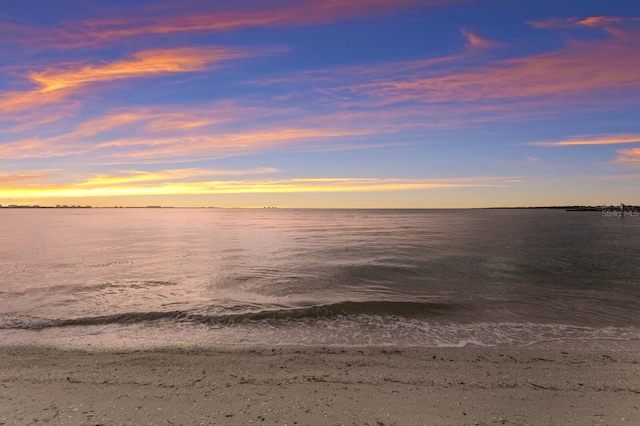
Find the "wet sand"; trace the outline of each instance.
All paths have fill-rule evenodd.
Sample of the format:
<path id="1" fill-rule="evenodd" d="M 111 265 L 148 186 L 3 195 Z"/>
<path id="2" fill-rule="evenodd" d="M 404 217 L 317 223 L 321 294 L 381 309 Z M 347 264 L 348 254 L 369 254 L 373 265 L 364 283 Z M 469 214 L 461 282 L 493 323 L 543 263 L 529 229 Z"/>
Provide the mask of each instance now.
<path id="1" fill-rule="evenodd" d="M 432 424 L 473 425 L 514 424 L 640 425 L 640 354 L 634 352 L 492 349 L 466 348 L 456 349 L 412 348 L 230 347 L 109 352 L 66 350 L 35 347 L 0 347 L 0 424 L 13 425 L 44 424 L 95 425 L 209 424 L 230 425 L 260 424 L 265 425 L 419 425 Z"/>

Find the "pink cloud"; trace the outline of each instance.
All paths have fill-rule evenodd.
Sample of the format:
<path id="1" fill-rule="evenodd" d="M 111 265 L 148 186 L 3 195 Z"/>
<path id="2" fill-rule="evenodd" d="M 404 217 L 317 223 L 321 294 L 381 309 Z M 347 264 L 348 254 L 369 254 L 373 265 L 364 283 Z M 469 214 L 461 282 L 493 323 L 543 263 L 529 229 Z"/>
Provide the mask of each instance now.
<path id="1" fill-rule="evenodd" d="M 459 2 L 468 0 L 306 0 L 289 2 L 283 6 L 250 10 L 223 10 L 211 11 L 203 10 L 196 13 L 180 13 L 184 6 L 167 10 L 161 10 L 157 7 L 140 11 L 132 17 L 112 17 L 71 23 L 63 28 L 55 28 L 48 33 L 41 29 L 12 26 L 7 33 L 12 42 L 36 43 L 51 48 L 71 48 L 106 45 L 128 38 L 147 35 L 164 35 L 191 32 L 217 32 L 259 27 L 279 27 L 311 25 L 375 16 L 383 16 L 395 10 L 414 5 L 429 6 Z"/>
<path id="2" fill-rule="evenodd" d="M 564 102 L 572 97 L 590 94 L 612 92 L 628 93 L 640 89 L 640 33 L 624 31 L 612 35 L 608 39 L 596 41 L 572 41 L 564 48 L 553 52 L 483 63 L 459 69 L 428 69 L 413 73 L 405 73 L 399 77 L 376 78 L 326 91 L 344 99 L 355 99 L 356 104 L 381 106 L 407 102 L 425 103 L 507 101 L 550 99 Z"/>

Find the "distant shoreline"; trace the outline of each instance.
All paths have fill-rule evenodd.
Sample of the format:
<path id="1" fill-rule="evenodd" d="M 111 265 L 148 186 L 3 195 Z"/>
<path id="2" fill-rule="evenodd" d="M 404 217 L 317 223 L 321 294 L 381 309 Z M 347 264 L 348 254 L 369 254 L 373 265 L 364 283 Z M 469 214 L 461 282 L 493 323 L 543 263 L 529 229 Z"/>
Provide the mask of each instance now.
<path id="1" fill-rule="evenodd" d="M 352 208 L 330 207 L 314 207 L 310 208 L 304 207 L 229 207 L 207 206 L 186 207 L 178 206 L 106 206 L 102 207 L 88 206 L 52 206 L 30 205 L 0 205 L 0 209 L 51 209 L 55 210 L 84 209 L 188 209 L 208 209 L 231 210 L 245 209 L 246 210 L 563 210 L 573 212 L 591 212 L 614 211 L 640 211 L 640 206 L 632 205 L 624 205 L 624 207 L 611 205 L 589 206 L 570 205 L 562 206 L 511 206 L 489 207 L 386 207 L 382 208 L 376 207 L 360 207 Z"/>

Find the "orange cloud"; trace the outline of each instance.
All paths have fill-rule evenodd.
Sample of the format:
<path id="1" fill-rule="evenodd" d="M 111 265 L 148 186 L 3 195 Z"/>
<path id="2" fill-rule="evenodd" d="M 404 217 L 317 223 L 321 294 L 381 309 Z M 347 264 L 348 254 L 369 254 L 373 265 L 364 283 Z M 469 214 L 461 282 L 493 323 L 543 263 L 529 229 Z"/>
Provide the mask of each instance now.
<path id="1" fill-rule="evenodd" d="M 42 178 L 47 175 L 48 171 L 25 171 L 27 172 L 13 173 L 0 173 L 0 184 L 3 186 L 13 186 L 17 184 L 24 184 L 25 181 L 33 181 Z"/>
<path id="2" fill-rule="evenodd" d="M 42 92 L 39 90 L 32 90 L 34 91 L 22 92 L 11 92 L 3 94 L 0 94 L 0 112 L 8 114 L 11 113 L 19 112 L 46 104 L 51 104 L 59 102 L 66 98 L 66 94 L 62 92 Z"/>
<path id="3" fill-rule="evenodd" d="M 529 21 L 527 23 L 535 28 L 544 29 L 559 28 L 582 27 L 608 27 L 623 23 L 627 23 L 640 21 L 640 18 L 634 18 L 610 16 L 592 16 L 594 17 L 580 18 L 573 17 L 567 18 L 552 18 L 541 21 Z"/>
<path id="4" fill-rule="evenodd" d="M 594 145 L 612 145 L 634 143 L 640 143 L 640 134 L 620 134 L 616 135 L 598 136 L 591 137 L 577 138 L 551 142 L 534 142 L 529 145 L 547 146 L 554 147 L 571 146 Z"/>
<path id="5" fill-rule="evenodd" d="M 201 11 L 197 13 L 185 14 L 176 9 L 172 16 L 159 16 L 158 10 L 143 10 L 134 17 L 113 17 L 102 19 L 89 20 L 73 23 L 63 29 L 55 29 L 52 36 L 46 37 L 41 30 L 33 30 L 33 39 L 50 47 L 65 48 L 104 45 L 118 40 L 136 36 L 149 35 L 163 35 L 187 32 L 210 31 L 226 31 L 257 27 L 277 27 L 320 24 L 363 17 L 383 15 L 397 9 L 413 5 L 435 5 L 458 2 L 467 0 L 307 0 L 290 2 L 284 6 L 251 10 L 243 10 Z M 19 26 L 14 32 L 23 36 L 24 41 L 25 28 Z"/>
<path id="6" fill-rule="evenodd" d="M 617 163 L 640 167 L 640 148 L 631 148 L 629 149 L 617 150 L 618 158 L 613 162 Z"/>
<path id="7" fill-rule="evenodd" d="M 38 84 L 40 94 L 58 90 L 72 88 L 87 83 L 139 77 L 160 74 L 191 72 L 205 70 L 213 63 L 244 56 L 240 52 L 228 49 L 212 48 L 180 48 L 178 49 L 167 49 L 149 50 L 136 53 L 132 59 L 117 61 L 104 65 L 98 66 L 90 65 L 68 70 L 50 70 L 38 73 L 29 74 L 29 79 Z"/>
<path id="8" fill-rule="evenodd" d="M 598 136 L 576 138 L 551 142 L 536 142 L 529 144 L 532 145 L 554 147 L 579 146 L 601 146 L 640 143 L 640 134 L 618 134 L 614 135 Z M 612 162 L 619 164 L 636 166 L 640 166 L 640 148 L 636 147 L 617 151 L 618 157 Z"/>
<path id="9" fill-rule="evenodd" d="M 624 18 L 617 17 L 603 16 L 597 16 L 593 17 L 589 17 L 584 19 L 577 22 L 578 25 L 587 26 L 605 26 L 616 23 L 623 22 Z"/>
<path id="10" fill-rule="evenodd" d="M 503 44 L 498 42 L 485 39 L 474 33 L 467 30 L 460 30 L 467 40 L 469 46 L 473 48 L 489 48 L 501 46 Z"/>
<path id="11" fill-rule="evenodd" d="M 29 91 L 23 92 L 10 92 L 0 96 L 0 112 L 15 112 L 46 104 L 58 102 L 66 98 L 81 86 L 90 83 L 152 76 L 175 73 L 181 73 L 199 71 L 211 68 L 212 64 L 248 55 L 236 49 L 218 48 L 179 48 L 177 49 L 160 49 L 148 50 L 136 53 L 131 59 L 115 61 L 99 65 L 76 65 L 62 69 L 54 68 L 39 72 L 33 72 L 25 76 L 38 87 Z"/>

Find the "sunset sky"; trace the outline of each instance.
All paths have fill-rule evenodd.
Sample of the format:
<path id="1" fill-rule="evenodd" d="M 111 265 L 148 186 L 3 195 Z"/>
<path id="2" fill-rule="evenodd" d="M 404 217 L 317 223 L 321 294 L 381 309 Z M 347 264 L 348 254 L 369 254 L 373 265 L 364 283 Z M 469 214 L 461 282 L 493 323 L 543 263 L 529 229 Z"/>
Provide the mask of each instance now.
<path id="1" fill-rule="evenodd" d="M 318 0 L 152 1 L 130 0 L 1 0 L 0 5 L 0 204 L 124 206 L 149 205 L 243 207 L 470 207 L 640 203 L 640 0 Z"/>

